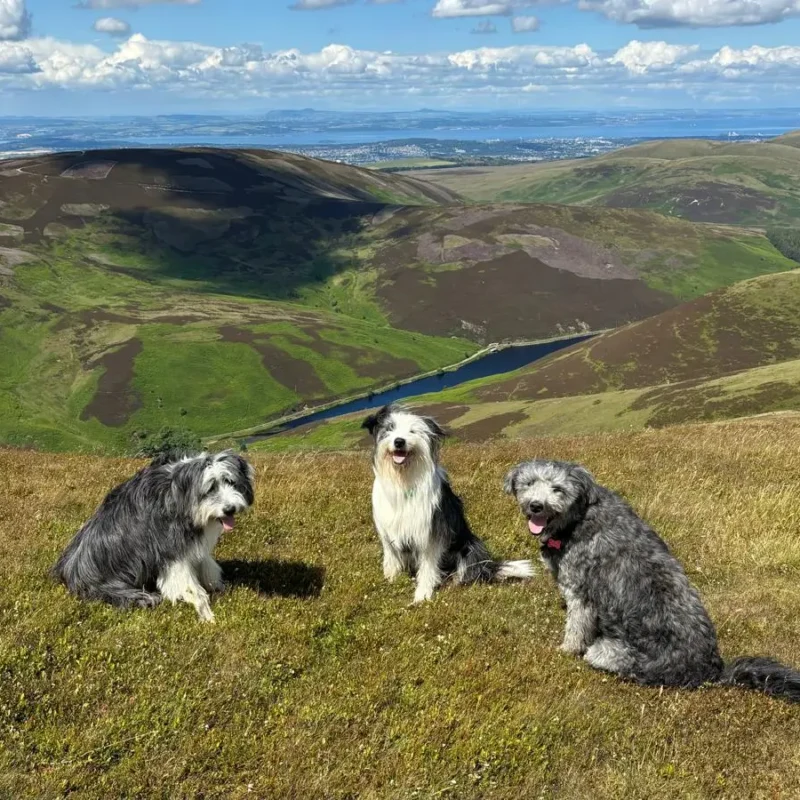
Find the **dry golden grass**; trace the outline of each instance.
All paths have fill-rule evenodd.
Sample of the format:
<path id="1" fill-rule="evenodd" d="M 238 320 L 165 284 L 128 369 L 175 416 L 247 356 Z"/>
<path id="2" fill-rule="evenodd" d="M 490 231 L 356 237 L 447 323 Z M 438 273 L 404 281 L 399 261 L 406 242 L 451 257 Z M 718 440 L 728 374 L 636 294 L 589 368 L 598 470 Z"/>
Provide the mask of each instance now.
<path id="1" fill-rule="evenodd" d="M 215 601 L 217 626 L 203 626 L 188 606 L 124 613 L 71 599 L 45 576 L 50 563 L 109 487 L 133 472 L 135 462 L 0 450 L 0 558 L 5 568 L 0 591 L 0 797 L 328 798 L 800 798 L 800 709 L 753 693 L 715 687 L 692 692 L 640 688 L 598 673 L 557 651 L 564 618 L 552 580 L 540 572 L 531 584 L 444 589 L 428 606 L 408 609 L 412 588 L 407 580 L 389 587 L 382 579 L 369 502 L 370 471 L 367 453 L 257 457 L 257 508 L 221 545 L 217 556 L 248 577 Z M 512 558 L 535 554 L 521 519 L 500 485 L 507 466 L 525 457 L 544 456 L 581 460 L 605 483 L 621 491 L 667 539 L 703 595 L 719 629 L 724 655 L 768 654 L 800 666 L 800 502 L 800 423 L 768 418 L 757 421 L 612 435 L 450 446 L 444 456 L 475 528 L 498 553 Z"/>

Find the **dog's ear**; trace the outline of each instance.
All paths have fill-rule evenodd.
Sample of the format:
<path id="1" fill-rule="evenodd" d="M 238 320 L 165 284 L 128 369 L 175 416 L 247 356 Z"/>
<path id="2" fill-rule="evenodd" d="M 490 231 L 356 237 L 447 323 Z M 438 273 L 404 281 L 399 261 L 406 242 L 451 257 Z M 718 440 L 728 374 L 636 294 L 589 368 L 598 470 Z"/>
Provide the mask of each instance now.
<path id="1" fill-rule="evenodd" d="M 520 465 L 515 465 L 507 474 L 504 481 L 504 491 L 508 494 L 513 496 L 516 492 L 516 481 L 520 471 Z"/>
<path id="2" fill-rule="evenodd" d="M 590 472 L 584 467 L 580 465 L 573 465 L 570 470 L 570 478 L 574 480 L 580 488 L 582 494 L 585 498 L 588 505 L 596 504 L 599 500 L 598 487 L 594 478 Z"/>
<path id="3" fill-rule="evenodd" d="M 252 487 L 255 476 L 255 471 L 251 464 L 241 455 L 231 450 L 227 450 L 222 453 L 228 461 L 234 465 L 237 473 Z"/>
<path id="4" fill-rule="evenodd" d="M 165 500 L 171 513 L 179 513 L 187 508 L 187 501 L 198 493 L 202 484 L 203 472 L 211 464 L 212 458 L 206 454 L 201 454 L 190 459 L 175 462 L 169 474 L 171 489 L 170 497 Z"/>
<path id="5" fill-rule="evenodd" d="M 368 416 L 361 424 L 361 428 L 368 430 L 370 435 L 375 436 L 376 431 L 391 412 L 390 406 L 386 405 L 374 414 Z"/>
<path id="6" fill-rule="evenodd" d="M 422 419 L 424 423 L 434 438 L 440 441 L 444 439 L 447 435 L 447 433 L 433 417 L 423 416 Z"/>

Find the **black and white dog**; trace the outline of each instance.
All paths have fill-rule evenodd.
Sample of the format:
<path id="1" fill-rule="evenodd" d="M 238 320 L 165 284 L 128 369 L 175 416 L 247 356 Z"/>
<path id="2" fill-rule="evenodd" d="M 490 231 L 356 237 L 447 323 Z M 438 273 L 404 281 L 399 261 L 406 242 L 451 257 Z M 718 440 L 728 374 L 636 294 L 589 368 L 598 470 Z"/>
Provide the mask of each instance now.
<path id="1" fill-rule="evenodd" d="M 494 562 L 480 539 L 473 534 L 466 519 L 462 503 L 451 487 L 446 473 L 439 463 L 439 453 L 444 432 L 433 419 L 417 415 L 400 406 L 386 406 L 377 413 L 368 417 L 362 424 L 374 438 L 374 480 L 372 497 L 374 522 L 383 547 L 383 570 L 387 580 L 392 581 L 404 570 L 416 577 L 415 604 L 431 599 L 435 590 L 448 578 L 458 583 L 532 577 L 531 561 Z"/>
<path id="2" fill-rule="evenodd" d="M 768 658 L 742 657 L 725 665 L 719 652 L 715 628 L 696 591 L 663 540 L 615 493 L 597 484 L 589 472 L 579 465 L 555 461 L 535 460 L 515 466 L 506 476 L 505 491 L 515 496 L 541 549 L 541 557 L 554 576 L 568 609 L 562 651 L 583 657 L 592 666 L 647 685 L 696 687 L 709 682 L 754 689 L 800 702 L 800 673 Z"/>
<path id="3" fill-rule="evenodd" d="M 181 600 L 193 605 L 202 620 L 214 622 L 208 594 L 223 588 L 222 573 L 212 554 L 221 534 L 234 528 L 236 514 L 248 510 L 254 499 L 252 467 L 241 457 L 231 452 L 160 456 L 130 479 L 113 489 L 68 545 L 52 572 L 73 593 L 82 599 L 103 601 L 119 607 L 154 607 L 164 598 L 176 602 Z"/>

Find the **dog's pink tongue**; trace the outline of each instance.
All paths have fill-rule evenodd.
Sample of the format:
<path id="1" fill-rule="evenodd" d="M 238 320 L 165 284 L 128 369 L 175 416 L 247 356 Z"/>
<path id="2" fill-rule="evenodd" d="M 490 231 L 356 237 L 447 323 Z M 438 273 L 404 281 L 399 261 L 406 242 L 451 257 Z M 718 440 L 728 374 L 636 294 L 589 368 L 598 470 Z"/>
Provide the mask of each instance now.
<path id="1" fill-rule="evenodd" d="M 406 459 L 406 455 L 404 454 L 393 454 L 393 459 L 394 463 L 399 464 L 403 464 Z"/>
<path id="2" fill-rule="evenodd" d="M 535 515 L 528 519 L 528 527 L 532 534 L 537 535 L 541 534 L 547 523 L 547 518 L 543 515 Z"/>
<path id="3" fill-rule="evenodd" d="M 226 532 L 233 530 L 235 524 L 235 520 L 233 516 L 226 516 L 221 519 L 223 527 L 223 531 Z"/>

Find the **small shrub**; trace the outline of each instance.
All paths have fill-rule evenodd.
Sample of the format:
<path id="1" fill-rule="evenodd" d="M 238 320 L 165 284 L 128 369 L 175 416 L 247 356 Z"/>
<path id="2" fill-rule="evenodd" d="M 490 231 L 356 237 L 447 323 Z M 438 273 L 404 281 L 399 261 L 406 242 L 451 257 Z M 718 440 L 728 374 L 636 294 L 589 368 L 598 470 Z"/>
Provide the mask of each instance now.
<path id="1" fill-rule="evenodd" d="M 135 447 L 137 456 L 152 457 L 173 451 L 190 451 L 202 449 L 202 443 L 199 437 L 193 432 L 184 428 L 176 428 L 165 426 L 156 433 L 141 432 L 137 435 L 138 441 Z"/>

